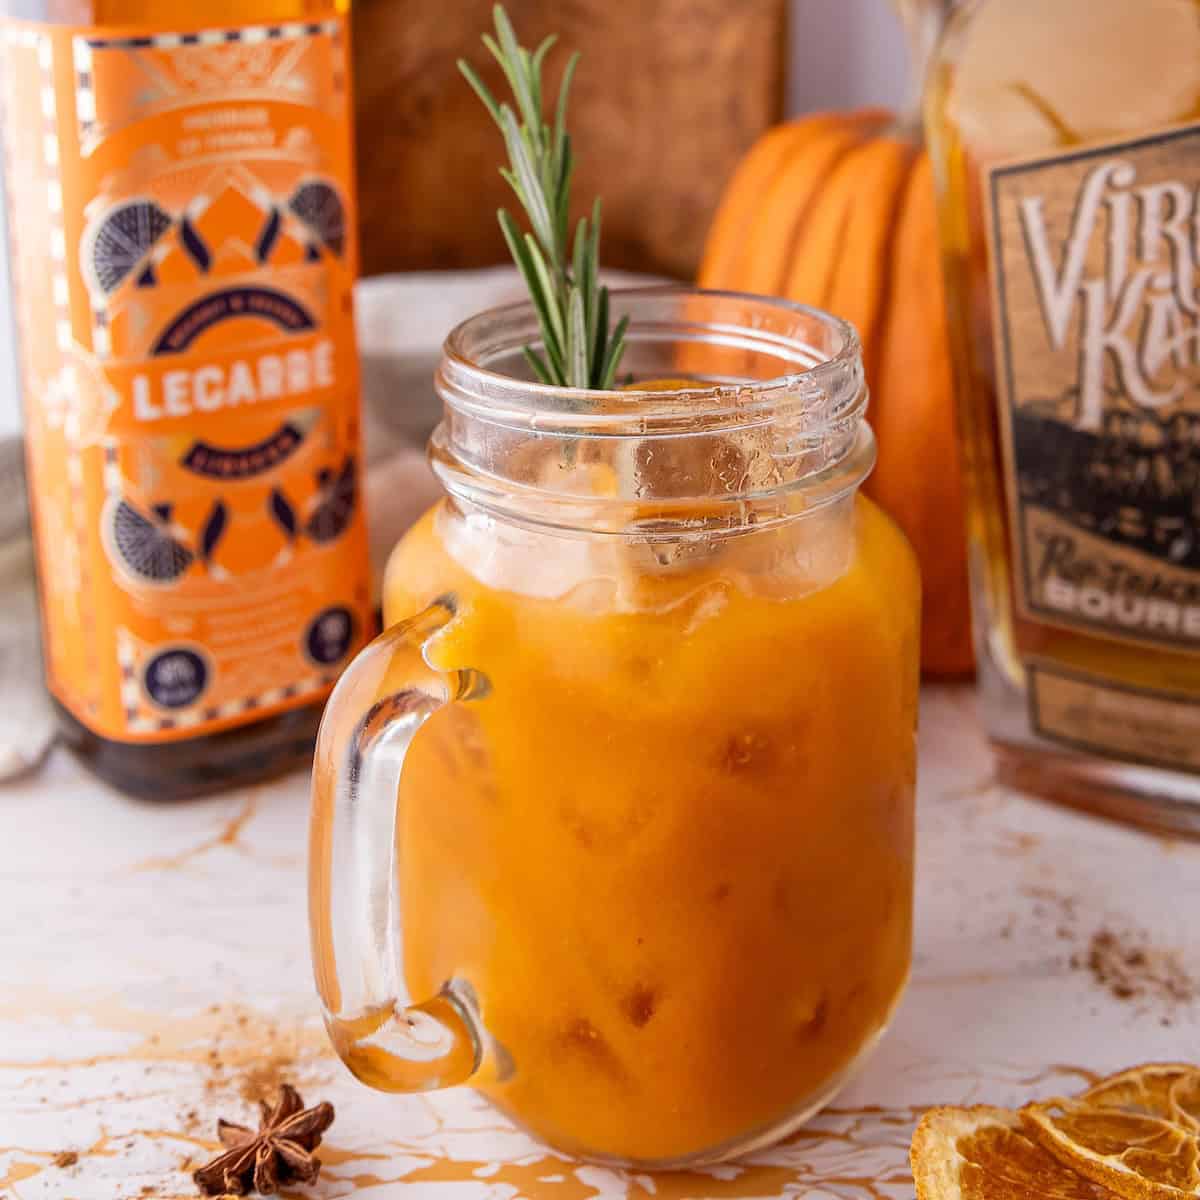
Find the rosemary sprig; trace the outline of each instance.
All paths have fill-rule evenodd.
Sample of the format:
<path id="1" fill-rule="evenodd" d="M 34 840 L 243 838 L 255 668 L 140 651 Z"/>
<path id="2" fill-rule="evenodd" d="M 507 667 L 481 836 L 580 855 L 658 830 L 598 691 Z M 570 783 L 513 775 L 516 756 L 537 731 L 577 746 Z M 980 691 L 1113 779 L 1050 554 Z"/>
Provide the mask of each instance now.
<path id="1" fill-rule="evenodd" d="M 569 215 L 573 157 L 566 121 L 569 90 L 580 55 L 576 51 L 567 62 L 557 96 L 553 126 L 544 119 L 542 75 L 545 58 L 557 39 L 549 35 L 533 52 L 520 45 L 503 6 L 494 7 L 495 37 L 485 33 L 482 40 L 503 71 L 516 107 L 497 100 L 475 71 L 461 58 L 457 65 L 491 115 L 504 137 L 509 163 L 499 171 L 511 187 L 527 217 L 531 231 L 523 232 L 507 209 L 499 209 L 498 222 L 513 259 L 520 270 L 537 313 L 543 352 L 526 345 L 522 353 L 537 377 L 548 385 L 610 390 L 624 350 L 628 317 L 624 317 L 610 330 L 608 289 L 598 284 L 601 201 L 596 198 L 590 218 L 581 217 L 569 242 Z"/>

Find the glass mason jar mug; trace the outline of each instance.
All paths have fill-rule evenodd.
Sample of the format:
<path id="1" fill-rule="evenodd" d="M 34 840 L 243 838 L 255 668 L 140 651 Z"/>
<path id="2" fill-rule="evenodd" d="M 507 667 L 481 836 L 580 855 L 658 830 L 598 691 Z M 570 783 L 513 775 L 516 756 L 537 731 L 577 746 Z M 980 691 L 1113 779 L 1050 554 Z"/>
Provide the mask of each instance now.
<path id="1" fill-rule="evenodd" d="M 520 347 L 537 339 L 533 309 L 520 305 L 475 316 L 450 334 L 436 381 L 446 414 L 430 445 L 433 464 L 448 494 L 394 549 L 384 586 L 387 629 L 342 676 L 325 713 L 315 762 L 310 879 L 314 964 L 335 1048 L 361 1080 L 388 1091 L 417 1091 L 469 1082 L 550 1145 L 583 1157 L 664 1168 L 716 1160 L 781 1137 L 828 1101 L 885 1027 L 910 969 L 919 585 L 914 557 L 894 525 L 857 491 L 874 460 L 859 345 L 849 325 L 816 311 L 762 298 L 670 288 L 616 294 L 614 304 L 632 318 L 622 371 L 643 382 L 618 393 L 555 389 L 524 379 Z"/>

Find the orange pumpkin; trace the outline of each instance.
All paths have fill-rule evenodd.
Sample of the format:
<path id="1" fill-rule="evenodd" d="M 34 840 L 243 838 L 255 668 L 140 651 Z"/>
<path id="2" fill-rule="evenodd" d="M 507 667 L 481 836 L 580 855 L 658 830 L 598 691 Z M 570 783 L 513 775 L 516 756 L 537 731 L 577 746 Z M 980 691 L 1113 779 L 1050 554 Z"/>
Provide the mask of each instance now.
<path id="1" fill-rule="evenodd" d="M 904 529 L 920 559 L 923 583 L 922 666 L 931 675 L 965 674 L 973 668 L 965 546 L 962 474 L 956 435 L 952 374 L 937 237 L 931 164 L 916 135 L 885 112 L 873 111 L 811 116 L 773 128 L 753 146 L 728 185 L 710 231 L 699 277 L 702 286 L 779 295 L 831 311 L 854 323 L 862 338 L 879 458 L 866 490 Z"/>

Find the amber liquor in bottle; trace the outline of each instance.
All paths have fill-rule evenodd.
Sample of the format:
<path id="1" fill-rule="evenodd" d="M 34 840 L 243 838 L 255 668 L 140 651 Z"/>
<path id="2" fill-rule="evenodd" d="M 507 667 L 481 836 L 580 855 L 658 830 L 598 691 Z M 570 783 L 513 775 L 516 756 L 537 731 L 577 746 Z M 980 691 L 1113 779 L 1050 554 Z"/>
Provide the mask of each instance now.
<path id="1" fill-rule="evenodd" d="M 1157 828 L 1200 833 L 1200 18 L 1193 0 L 982 0 L 957 8 L 928 78 L 927 122 L 940 188 L 941 219 L 969 498 L 969 536 L 982 711 L 1004 778 L 1035 792 Z"/>

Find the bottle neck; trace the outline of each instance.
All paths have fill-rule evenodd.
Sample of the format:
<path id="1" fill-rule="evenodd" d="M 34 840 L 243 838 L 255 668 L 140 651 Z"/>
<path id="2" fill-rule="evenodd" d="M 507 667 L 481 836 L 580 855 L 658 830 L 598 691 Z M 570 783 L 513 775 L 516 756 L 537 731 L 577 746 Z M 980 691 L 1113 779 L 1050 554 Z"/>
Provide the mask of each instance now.
<path id="1" fill-rule="evenodd" d="M 893 0 L 893 5 L 899 16 L 907 37 L 909 56 L 909 93 L 907 102 L 901 116 L 901 123 L 920 133 L 924 92 L 930 67 L 943 30 L 955 5 L 955 0 Z"/>

